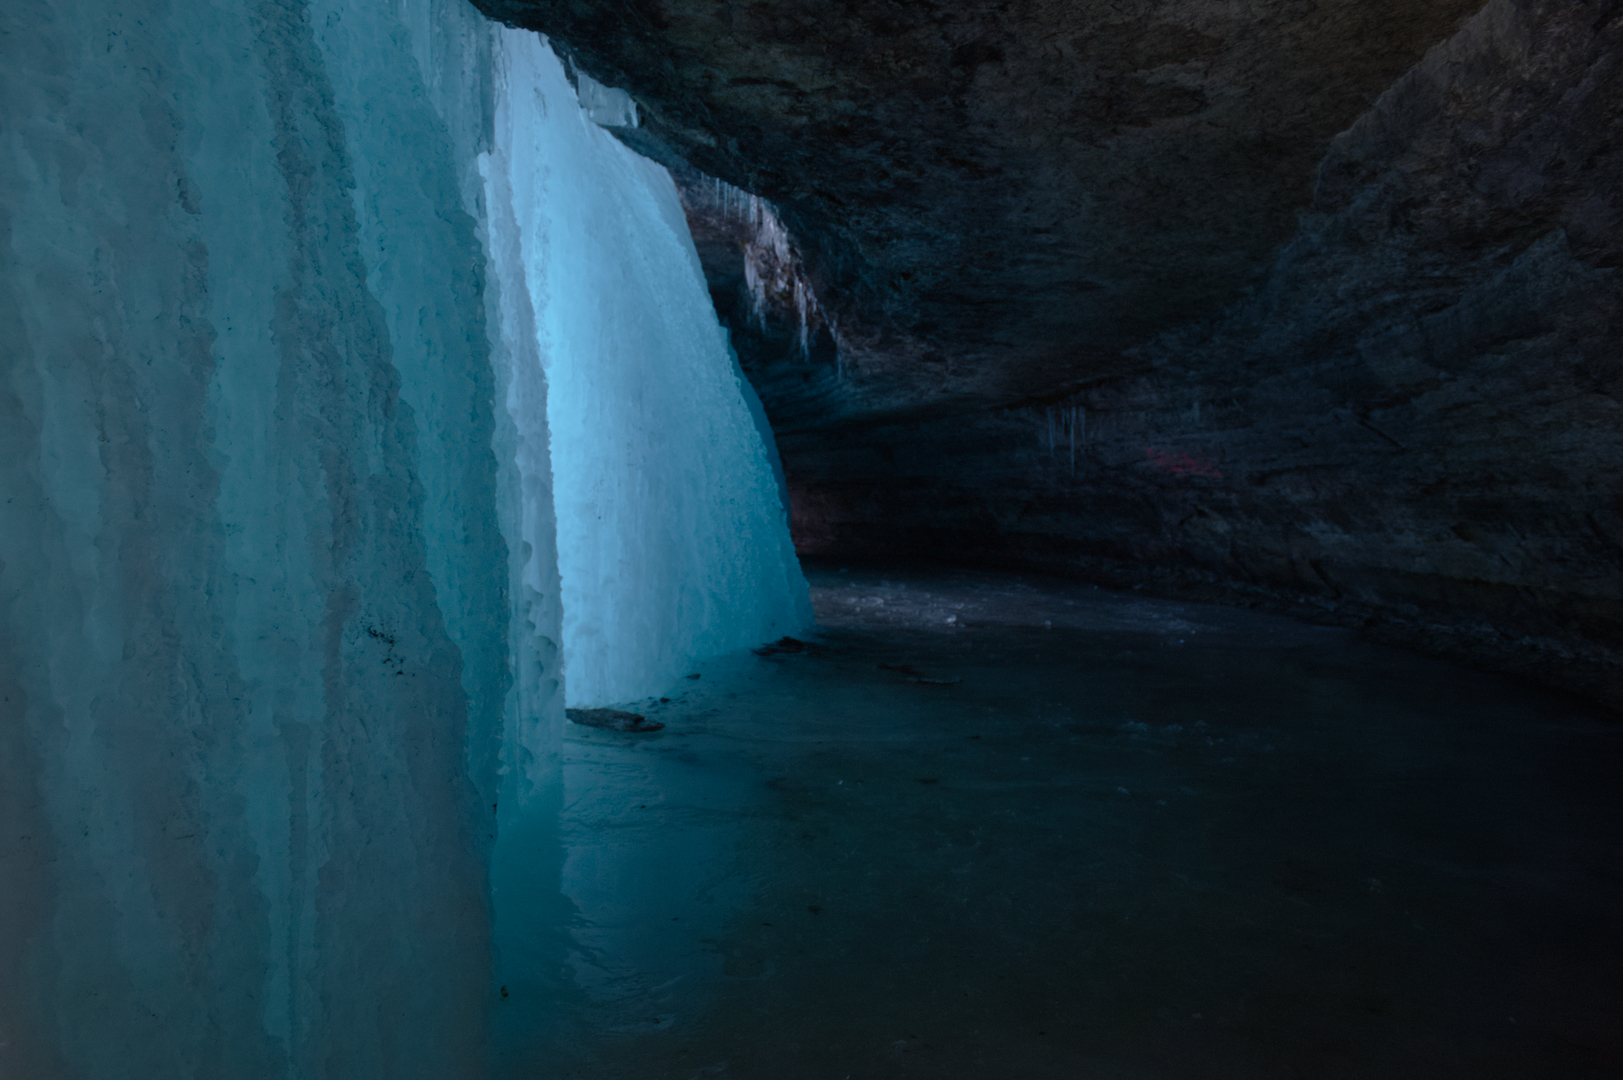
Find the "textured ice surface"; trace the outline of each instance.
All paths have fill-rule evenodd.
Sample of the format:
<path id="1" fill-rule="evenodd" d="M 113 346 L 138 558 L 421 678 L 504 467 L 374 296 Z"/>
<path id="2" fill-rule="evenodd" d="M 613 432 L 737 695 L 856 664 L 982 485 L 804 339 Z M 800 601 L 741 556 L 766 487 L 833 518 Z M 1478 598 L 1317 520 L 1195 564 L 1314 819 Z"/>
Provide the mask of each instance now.
<path id="1" fill-rule="evenodd" d="M 632 153 L 575 106 L 560 61 L 533 36 L 510 31 L 502 37 L 504 79 L 536 87 L 534 95 L 506 94 L 515 125 L 534 141 L 511 152 L 532 153 L 539 166 L 526 172 L 532 188 L 517 217 L 532 294 L 542 298 L 539 332 L 549 387 L 548 404 L 563 593 L 567 695 L 571 704 L 603 705 L 655 694 L 703 658 L 779 637 L 810 622 L 806 590 L 787 532 L 780 487 L 741 373 L 713 309 L 673 182 L 663 168 Z"/>
<path id="2" fill-rule="evenodd" d="M 509 668 L 508 547 L 499 529 L 493 367 L 477 223 L 461 193 L 463 149 L 433 108 L 405 26 L 387 5 L 53 3 L 6 4 L 1 38 L 0 257 L 3 621 L 0 625 L 0 789 L 6 826 L 0 878 L 0 1073 L 32 1077 L 460 1076 L 475 1073 L 482 1049 L 490 934 L 485 872 Z"/>
<path id="3" fill-rule="evenodd" d="M 536 121 L 588 124 L 540 42 L 490 26 L 460 0 L 116 3 L 111 0 L 15 0 L 0 11 L 0 664 L 0 1076 L 451 1078 L 482 1074 L 492 988 L 489 866 L 497 817 L 548 774 L 562 716 L 561 612 L 542 357 L 572 327 L 614 345 L 570 354 L 605 367 L 571 383 L 583 416 L 569 452 L 617 464 L 606 529 L 645 527 L 672 507 L 691 507 L 664 548 L 640 534 L 622 548 L 642 565 L 607 582 L 611 614 L 661 574 L 690 574 L 647 602 L 653 633 L 691 620 L 670 656 L 647 648 L 635 620 L 587 622 L 661 673 L 684 652 L 770 636 L 798 596 L 765 450 L 738 451 L 752 427 L 712 314 L 704 336 L 713 370 L 654 371 L 653 329 L 693 322 L 667 262 L 693 272 L 667 178 L 610 144 L 538 141 Z M 608 398 L 646 388 L 659 439 L 633 432 Z M 625 217 L 626 226 L 541 205 L 586 190 L 582 213 Z M 554 225 L 570 242 L 527 260 L 524 246 Z M 660 463 L 638 481 L 628 446 Z M 554 309 L 562 301 L 592 308 L 577 324 Z M 733 414 L 697 416 L 730 390 Z M 766 576 L 778 583 L 759 602 L 744 594 Z M 668 350 L 686 363 L 702 350 L 686 342 Z M 728 546 L 728 511 L 747 543 Z M 655 284 L 594 297 L 623 280 Z M 726 613 L 709 637 L 696 623 Z"/>

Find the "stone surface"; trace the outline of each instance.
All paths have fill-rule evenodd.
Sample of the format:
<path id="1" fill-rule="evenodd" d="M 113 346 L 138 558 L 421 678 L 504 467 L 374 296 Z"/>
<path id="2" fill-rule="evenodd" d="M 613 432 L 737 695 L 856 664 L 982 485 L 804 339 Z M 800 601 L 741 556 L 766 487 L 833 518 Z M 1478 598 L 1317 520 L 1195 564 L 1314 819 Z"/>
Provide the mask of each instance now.
<path id="1" fill-rule="evenodd" d="M 1623 459 L 1623 302 L 1617 277 L 1623 242 L 1618 226 L 1619 24 L 1572 17 L 1576 5 L 1495 3 L 1465 32 L 1435 53 L 1334 144 L 1321 170 L 1313 210 L 1256 295 L 1215 320 L 1166 335 L 1134 353 L 1149 368 L 1047 404 L 874 428 L 860 440 L 786 439 L 802 547 L 1045 565 L 1181 595 L 1260 604 L 1346 624 L 1479 663 L 1521 670 L 1623 705 L 1623 500 L 1617 464 Z"/>
<path id="2" fill-rule="evenodd" d="M 647 720 L 645 716 L 631 712 L 606 708 L 572 708 L 566 710 L 567 719 L 572 723 L 584 726 L 629 733 L 658 731 L 666 725 L 660 722 Z"/>
<path id="3" fill-rule="evenodd" d="M 1620 136 L 1623 5 L 1616 2 L 1354 3 L 911 5 L 541 4 L 480 0 L 486 11 L 555 33 L 583 67 L 636 93 L 648 124 L 624 137 L 676 165 L 713 292 L 779 435 L 802 550 L 1040 566 L 1166 593 L 1267 606 L 1345 624 L 1491 666 L 1507 666 L 1623 706 L 1623 457 Z M 785 295 L 758 319 L 741 288 L 752 226 L 704 199 L 710 174 L 773 199 L 816 297 L 807 350 Z"/>
<path id="4" fill-rule="evenodd" d="M 820 405 L 802 417 L 791 399 L 780 403 L 803 424 L 975 399 L 1039 393 L 1122 366 L 1121 350 L 1178 322 L 1212 312 L 1254 283 L 1293 231 L 1326 145 L 1432 45 L 1450 33 L 1482 0 L 1253 0 L 1215 5 L 1207 0 L 967 0 L 951 3 L 735 2 L 664 0 L 618 3 L 476 0 L 486 13 L 551 34 L 595 78 L 633 91 L 642 107 L 641 146 L 771 199 L 800 241 L 854 378 L 835 395 L 808 384 Z"/>

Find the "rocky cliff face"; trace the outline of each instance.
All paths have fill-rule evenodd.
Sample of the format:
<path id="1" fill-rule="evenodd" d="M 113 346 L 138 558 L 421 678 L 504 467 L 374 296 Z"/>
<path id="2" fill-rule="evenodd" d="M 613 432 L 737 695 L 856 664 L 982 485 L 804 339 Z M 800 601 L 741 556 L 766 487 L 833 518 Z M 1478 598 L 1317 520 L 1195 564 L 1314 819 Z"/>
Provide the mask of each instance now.
<path id="1" fill-rule="evenodd" d="M 1291 610 L 1485 663 L 1513 667 L 1623 706 L 1623 287 L 1623 169 L 1623 4 L 1608 0 L 1393 3 L 1178 3 L 901 6 L 659 4 L 554 6 L 483 0 L 488 11 L 559 35 L 586 69 L 635 91 L 650 123 L 629 138 L 687 170 L 691 214 L 717 297 L 780 436 L 802 550 L 1034 564 L 1161 591 Z M 760 320 L 738 299 L 748 228 L 702 204 L 707 173 L 773 199 L 815 300 L 804 350 L 789 289 Z"/>

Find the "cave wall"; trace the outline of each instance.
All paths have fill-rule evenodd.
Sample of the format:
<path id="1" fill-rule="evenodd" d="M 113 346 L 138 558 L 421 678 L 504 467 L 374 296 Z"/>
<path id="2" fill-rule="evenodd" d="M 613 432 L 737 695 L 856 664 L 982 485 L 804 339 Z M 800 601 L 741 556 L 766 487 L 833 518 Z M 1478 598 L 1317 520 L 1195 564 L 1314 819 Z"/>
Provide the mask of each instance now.
<path id="1" fill-rule="evenodd" d="M 1257 292 L 1215 318 L 1168 333 L 1131 351 L 1142 372 L 1099 380 L 1076 393 L 944 419 L 872 426 L 839 441 L 808 433 L 782 439 L 794 490 L 797 541 L 804 552 L 946 558 L 1044 567 L 1166 593 L 1251 604 L 1368 628 L 1382 637 L 1539 677 L 1623 707 L 1623 319 L 1620 139 L 1623 135 L 1623 23 L 1618 6 L 1496 0 L 1335 139 L 1319 169 L 1312 206 Z"/>
<path id="2" fill-rule="evenodd" d="M 844 0 L 633 0 L 623 3 L 474 0 L 488 15 L 547 33 L 584 71 L 636 95 L 643 122 L 626 140 L 668 164 L 679 162 L 771 201 L 797 242 L 851 380 L 764 396 L 780 430 L 856 418 L 1022 397 L 1130 367 L 1122 351 L 1176 323 L 1211 314 L 1255 283 L 1294 231 L 1328 142 L 1483 0 L 1249 0 L 1220 4 L 1199 0 L 969 0 L 849 3 Z M 743 358 L 754 377 L 786 356 L 757 350 Z"/>
<path id="3" fill-rule="evenodd" d="M 713 294 L 780 439 L 801 551 L 1034 566 L 1175 594 L 1266 606 L 1344 624 L 1486 665 L 1512 668 L 1620 705 L 1619 298 L 1619 5 L 1615 0 L 1196 4 L 1159 0 L 1107 4 L 744 4 L 658 0 L 619 4 L 476 0 L 491 15 L 554 33 L 577 65 L 636 94 L 646 122 L 625 140 L 676 166 Z M 759 238 L 704 194 L 711 175 L 767 198 L 792 235 L 795 273 L 814 288 L 809 349 L 788 291 L 758 310 L 739 285 Z"/>

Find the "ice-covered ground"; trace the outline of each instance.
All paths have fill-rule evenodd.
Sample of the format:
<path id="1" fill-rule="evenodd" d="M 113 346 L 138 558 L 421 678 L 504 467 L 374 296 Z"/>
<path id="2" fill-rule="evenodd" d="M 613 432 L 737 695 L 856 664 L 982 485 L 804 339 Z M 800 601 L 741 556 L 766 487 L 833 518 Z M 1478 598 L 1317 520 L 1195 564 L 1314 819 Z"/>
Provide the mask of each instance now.
<path id="1" fill-rule="evenodd" d="M 668 179 L 592 125 L 542 42 L 486 23 L 464 0 L 17 1 L 0 7 L 0 853 L 0 1075 L 37 1078 L 457 1077 L 482 1075 L 493 1001 L 490 862 L 498 820 L 532 791 L 552 791 L 568 650 L 586 696 L 628 696 L 705 655 L 790 629 L 807 611 L 766 444 L 706 296 Z M 599 88 L 593 108 L 619 122 L 633 117 Z"/>
<path id="2" fill-rule="evenodd" d="M 1615 1076 L 1623 1057 L 1616 1017 L 1622 989 L 1623 817 L 1615 791 L 1623 736 L 1614 719 L 1525 685 L 1362 642 L 1353 634 L 1230 609 L 1164 602 L 1036 578 L 809 570 L 821 629 L 804 650 L 711 663 L 648 707 L 667 727 L 646 736 L 572 727 L 566 735 L 562 835 L 550 853 L 551 925 L 572 921 L 501 976 L 511 984 L 498 1019 L 506 1076 L 552 1075 L 612 1080 L 813 1080 L 827 1077 L 1062 1078 L 1085 1076 L 1195 1080 L 1235 1077 L 1569 1078 Z"/>

